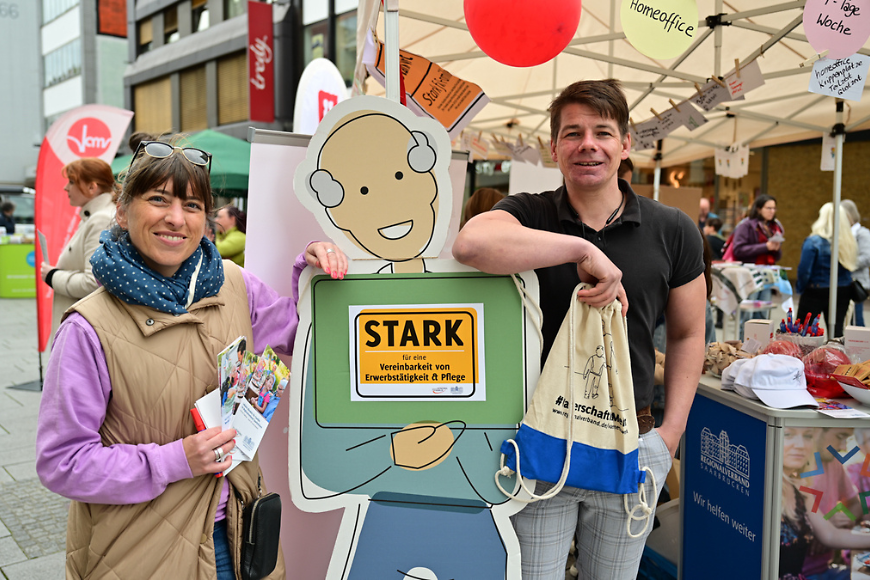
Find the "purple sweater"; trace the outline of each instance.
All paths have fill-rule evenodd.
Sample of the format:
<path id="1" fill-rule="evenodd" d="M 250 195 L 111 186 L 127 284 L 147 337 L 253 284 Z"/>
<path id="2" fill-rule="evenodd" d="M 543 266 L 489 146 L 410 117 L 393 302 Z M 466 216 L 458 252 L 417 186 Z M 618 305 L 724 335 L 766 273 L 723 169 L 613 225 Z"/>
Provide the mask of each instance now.
<path id="1" fill-rule="evenodd" d="M 74 312 L 61 324 L 56 334 L 46 373 L 37 426 L 37 473 L 44 486 L 59 495 L 82 502 L 102 504 L 133 504 L 149 501 L 160 495 L 170 483 L 193 477 L 180 439 L 166 445 L 148 444 L 120 444 L 107 447 L 102 444 L 99 431 L 105 417 L 112 387 L 105 357 L 96 332 L 80 314 Z M 293 297 L 282 297 L 255 276 L 241 269 L 246 287 L 253 331 L 253 352 L 262 352 L 268 344 L 277 353 L 291 355 L 298 322 L 296 307 L 298 279 L 306 264 L 303 253 L 297 257 L 292 273 Z M 216 520 L 224 519 L 229 487 L 225 479 Z"/>
<path id="2" fill-rule="evenodd" d="M 772 264 L 778 261 L 781 257 L 781 250 L 772 252 L 767 248 L 766 241 L 762 242 L 759 241 L 759 223 L 758 219 L 748 218 L 739 223 L 735 228 L 732 242 L 733 246 L 733 252 L 736 259 L 742 262 L 753 263 L 758 263 L 759 256 L 764 255 L 768 255 L 772 257 L 772 261 L 766 260 L 763 262 Z M 777 221 L 774 229 L 778 228 L 781 233 L 782 229 Z"/>

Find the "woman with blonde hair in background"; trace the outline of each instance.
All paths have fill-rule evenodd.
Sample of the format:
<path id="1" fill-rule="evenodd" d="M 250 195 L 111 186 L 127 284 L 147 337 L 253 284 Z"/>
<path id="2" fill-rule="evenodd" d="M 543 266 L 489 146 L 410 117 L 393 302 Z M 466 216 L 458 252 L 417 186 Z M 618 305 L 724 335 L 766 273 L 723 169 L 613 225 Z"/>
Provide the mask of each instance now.
<path id="1" fill-rule="evenodd" d="M 850 299 L 851 271 L 856 269 L 858 250 L 846 211 L 839 206 L 838 263 L 836 321 L 832 321 L 829 310 L 831 256 L 834 227 L 834 207 L 832 202 L 828 202 L 820 208 L 818 219 L 812 224 L 811 235 L 804 240 L 797 274 L 796 289 L 800 295 L 797 316 L 801 322 L 810 312 L 814 316 L 823 312 L 826 321 L 828 338 L 839 337 L 843 335 L 844 322 Z"/>
<path id="2" fill-rule="evenodd" d="M 851 224 L 851 231 L 855 237 L 858 248 L 858 256 L 856 262 L 856 269 L 852 271 L 853 280 L 858 281 L 866 290 L 870 291 L 870 255 L 870 230 L 861 224 L 861 216 L 854 201 L 847 199 L 841 201 L 841 206 L 845 209 Z M 855 302 L 855 322 L 857 326 L 865 326 L 863 312 L 863 302 Z"/>
<path id="3" fill-rule="evenodd" d="M 92 271 L 90 259 L 99 246 L 100 233 L 109 227 L 115 213 L 113 195 L 116 189 L 113 172 L 109 164 L 97 158 L 81 158 L 68 164 L 61 170 L 68 182 L 64 189 L 67 193 L 71 206 L 80 208 L 80 224 L 68 243 L 61 252 L 55 266 L 43 261 L 40 270 L 41 277 L 54 291 L 52 311 L 52 337 L 57 330 L 64 312 L 77 301 L 97 289 L 98 285 Z"/>

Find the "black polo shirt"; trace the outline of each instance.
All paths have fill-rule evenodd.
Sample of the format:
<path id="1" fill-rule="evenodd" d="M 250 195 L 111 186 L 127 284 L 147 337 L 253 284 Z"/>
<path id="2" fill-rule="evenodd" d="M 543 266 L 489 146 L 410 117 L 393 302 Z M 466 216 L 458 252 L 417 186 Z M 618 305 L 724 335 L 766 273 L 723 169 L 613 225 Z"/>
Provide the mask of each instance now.
<path id="1" fill-rule="evenodd" d="M 530 228 L 581 237 L 595 244 L 623 272 L 622 282 L 629 300 L 627 319 L 631 366 L 637 407 L 642 409 L 653 401 L 654 360 L 653 333 L 656 321 L 665 310 L 670 289 L 681 286 L 697 278 L 704 270 L 701 234 L 693 220 L 683 212 L 635 194 L 624 180 L 619 180 L 619 185 L 625 196 L 625 207 L 621 216 L 599 232 L 582 223 L 569 203 L 565 187 L 539 194 L 521 193 L 504 198 L 492 209 L 507 211 L 523 225 Z M 544 346 L 541 365 L 545 361 L 559 329 L 568 311 L 574 288 L 580 282 L 575 262 L 536 270 L 540 286 L 540 303 L 544 318 L 543 328 Z"/>

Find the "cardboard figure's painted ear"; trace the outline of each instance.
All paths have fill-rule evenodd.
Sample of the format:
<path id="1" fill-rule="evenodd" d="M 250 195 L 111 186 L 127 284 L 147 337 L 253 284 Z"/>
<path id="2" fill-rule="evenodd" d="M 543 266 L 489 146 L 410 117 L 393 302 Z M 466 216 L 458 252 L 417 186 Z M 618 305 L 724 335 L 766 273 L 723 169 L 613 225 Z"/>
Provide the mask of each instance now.
<path id="1" fill-rule="evenodd" d="M 429 137 L 422 131 L 411 131 L 412 138 L 408 142 L 408 162 L 411 169 L 418 173 L 425 173 L 431 171 L 435 165 L 437 158 L 437 152 L 430 142 Z"/>
<path id="2" fill-rule="evenodd" d="M 326 169 L 318 169 L 312 173 L 309 179 L 309 185 L 311 190 L 322 205 L 327 208 L 334 208 L 342 203 L 344 196 L 344 190 L 342 184 L 333 178 L 333 177 Z"/>

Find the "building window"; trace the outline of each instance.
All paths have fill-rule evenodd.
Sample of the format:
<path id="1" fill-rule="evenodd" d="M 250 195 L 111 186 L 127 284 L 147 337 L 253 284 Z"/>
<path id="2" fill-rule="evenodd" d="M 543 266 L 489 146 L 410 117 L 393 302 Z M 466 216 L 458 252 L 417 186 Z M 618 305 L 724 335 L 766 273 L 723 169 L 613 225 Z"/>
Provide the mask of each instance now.
<path id="1" fill-rule="evenodd" d="M 50 22 L 72 8 L 79 5 L 80 0 L 42 0 L 43 25 Z"/>
<path id="2" fill-rule="evenodd" d="M 322 21 L 317 23 L 306 26 L 304 30 L 304 60 L 306 65 L 316 58 L 323 58 L 328 56 L 326 49 L 328 37 L 328 21 Z"/>
<path id="3" fill-rule="evenodd" d="M 49 87 L 81 74 L 81 57 L 82 59 L 81 39 L 77 38 L 44 56 L 44 88 Z"/>
<path id="4" fill-rule="evenodd" d="M 138 36 L 137 55 L 143 54 L 151 50 L 153 38 L 152 19 L 150 18 L 138 22 Z"/>
<path id="5" fill-rule="evenodd" d="M 206 72 L 204 65 L 187 69 L 180 73 L 180 131 L 185 132 L 190 132 L 208 129 L 207 110 Z"/>
<path id="6" fill-rule="evenodd" d="M 224 18 L 229 19 L 244 14 L 246 6 L 247 0 L 224 0 Z"/>
<path id="7" fill-rule="evenodd" d="M 178 21 L 178 6 L 172 6 L 164 12 L 164 44 L 169 44 L 179 40 Z"/>
<path id="8" fill-rule="evenodd" d="M 248 90 L 247 57 L 246 52 L 241 52 L 236 54 L 222 58 L 217 61 L 218 107 L 218 121 L 220 125 L 248 120 Z"/>
<path id="9" fill-rule="evenodd" d="M 209 14 L 207 6 L 207 0 L 193 0 L 191 4 L 192 8 L 192 32 L 200 32 L 209 28 L 210 23 L 209 18 Z"/>
<path id="10" fill-rule="evenodd" d="M 341 74 L 348 86 L 352 85 L 356 61 L 357 11 L 353 11 L 337 16 L 336 21 L 336 48 L 335 63 Z"/>
<path id="11" fill-rule="evenodd" d="M 170 76 L 134 86 L 134 117 L 135 131 L 143 131 L 155 134 L 159 134 L 173 131 L 172 122 L 172 105 Z"/>

